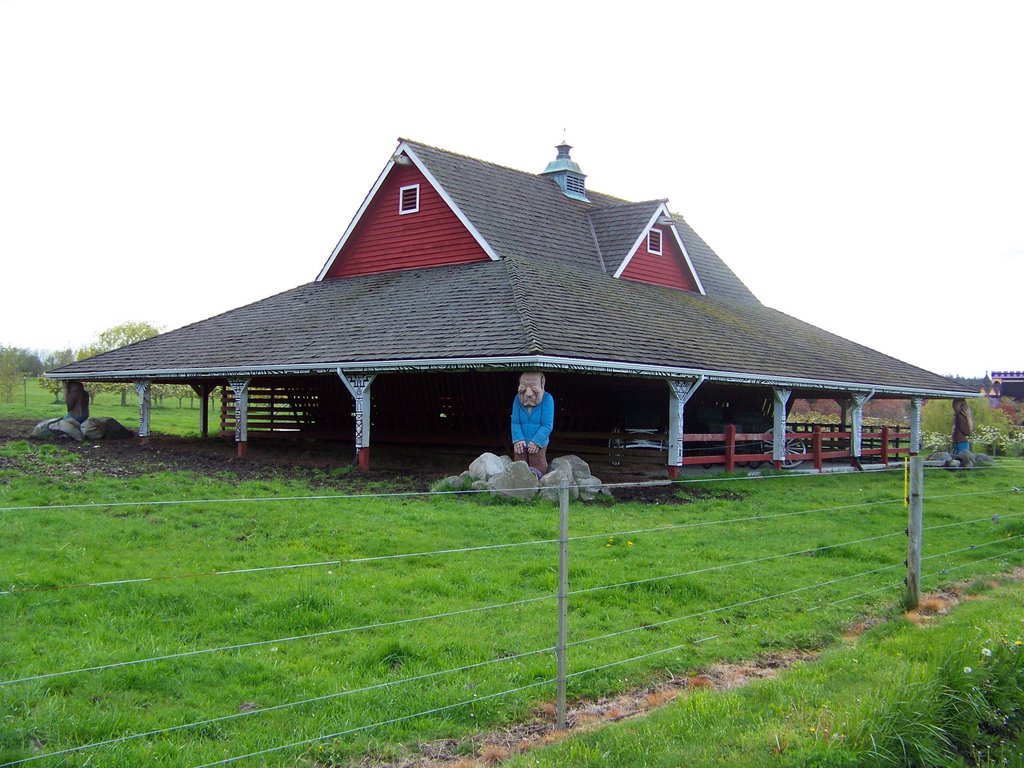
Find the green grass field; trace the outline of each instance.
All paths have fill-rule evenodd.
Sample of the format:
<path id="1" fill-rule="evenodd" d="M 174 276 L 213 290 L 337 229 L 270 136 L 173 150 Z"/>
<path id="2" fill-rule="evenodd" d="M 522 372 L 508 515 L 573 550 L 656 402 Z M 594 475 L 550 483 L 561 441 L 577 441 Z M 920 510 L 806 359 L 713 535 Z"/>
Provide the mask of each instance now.
<path id="1" fill-rule="evenodd" d="M 857 640 L 834 645 L 817 661 L 798 665 L 775 680 L 756 682 L 736 691 L 720 692 L 698 689 L 645 718 L 608 726 L 552 747 L 508 760 L 507 768 L 545 767 L 608 768 L 733 765 L 754 768 L 812 766 L 823 768 L 868 768 L 886 766 L 1024 766 L 1024 744 L 1019 740 L 1024 708 L 1024 586 L 1018 582 L 993 587 L 986 580 L 967 587 L 975 599 L 957 606 L 948 617 L 921 625 L 901 618 L 873 629 Z"/>
<path id="2" fill-rule="evenodd" d="M 67 411 L 63 402 L 55 403 L 53 395 L 39 387 L 33 378 L 15 390 L 13 402 L 0 402 L 0 419 L 26 419 L 39 421 L 64 415 Z M 199 398 L 190 403 L 189 399 L 184 399 L 181 403 L 175 398 L 165 398 L 163 403 L 154 400 L 151 410 L 151 431 L 155 434 L 194 436 L 199 435 Z M 123 407 L 120 394 L 113 392 L 102 392 L 91 395 L 90 410 L 92 416 L 111 416 L 130 429 L 137 429 L 138 419 L 138 400 L 135 391 L 130 387 Z M 211 430 L 217 430 L 217 412 L 211 407 Z"/>
<path id="3" fill-rule="evenodd" d="M 301 482 L 235 482 L 183 473 L 160 473 L 124 480 L 90 474 L 71 483 L 61 474 L 76 458 L 59 447 L 15 441 L 0 448 L 0 590 L 0 746 L 0 763 L 38 758 L 34 765 L 196 766 L 271 749 L 246 765 L 346 765 L 367 755 L 394 759 L 424 740 L 455 739 L 527 719 L 554 696 L 557 557 L 557 538 L 557 516 L 554 506 L 497 503 L 483 497 L 281 498 L 311 495 Z M 679 487 L 689 503 L 677 505 L 572 505 L 570 585 L 570 697 L 598 697 L 672 675 L 689 674 L 719 659 L 740 661 L 778 650 L 827 648 L 860 616 L 898 611 L 906 546 L 901 472 L 716 481 Z M 1024 563 L 1024 494 L 1011 492 L 1024 475 L 1021 463 L 982 472 L 926 472 L 924 587 Z M 51 758 L 44 755 L 148 731 L 161 733 Z M 401 555 L 509 544 L 517 546 L 411 557 Z M 146 501 L 197 500 L 197 504 L 149 505 Z"/>

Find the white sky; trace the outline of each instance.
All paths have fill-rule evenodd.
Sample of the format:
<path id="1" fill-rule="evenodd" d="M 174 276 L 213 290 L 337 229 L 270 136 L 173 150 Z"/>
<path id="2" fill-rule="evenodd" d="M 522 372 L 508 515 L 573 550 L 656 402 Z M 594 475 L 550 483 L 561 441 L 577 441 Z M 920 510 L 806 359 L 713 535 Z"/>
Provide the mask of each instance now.
<path id="1" fill-rule="evenodd" d="M 992 369 L 1024 369 L 1019 319 L 1024 287 L 1024 3 L 871 2 L 627 3 L 571 3 L 109 2 L 0 0 L 0 345 L 50 349 L 84 344 L 102 329 L 127 320 L 146 320 L 169 330 L 313 280 L 401 136 L 520 169 L 541 172 L 565 133 L 592 189 L 630 199 L 666 198 L 679 211 L 767 305 L 937 373 L 980 375 Z"/>

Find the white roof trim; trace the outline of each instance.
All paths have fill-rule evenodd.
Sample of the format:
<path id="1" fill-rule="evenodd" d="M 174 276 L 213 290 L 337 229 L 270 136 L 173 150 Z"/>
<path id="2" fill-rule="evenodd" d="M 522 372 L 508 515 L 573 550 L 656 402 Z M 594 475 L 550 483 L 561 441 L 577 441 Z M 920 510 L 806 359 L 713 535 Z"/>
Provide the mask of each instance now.
<path id="1" fill-rule="evenodd" d="M 662 202 L 612 277 L 620 278 L 644 241 L 648 233 L 662 215 L 672 218 L 666 203 Z M 701 295 L 707 295 L 705 290 L 690 257 L 683 241 L 674 223 L 670 228 L 677 244 L 680 248 L 687 266 Z"/>
<path id="2" fill-rule="evenodd" d="M 347 241 L 394 166 L 396 165 L 395 158 L 404 154 L 408 157 L 474 238 L 492 261 L 498 261 L 500 258 L 439 183 L 409 146 L 407 142 L 401 142 L 389 161 L 379 176 L 317 277 L 316 282 L 322 281 L 332 266 L 344 245 Z"/>
<path id="3" fill-rule="evenodd" d="M 696 269 L 695 269 L 684 242 L 673 220 L 673 222 L 670 228 L 680 248 L 689 269 L 695 281 L 701 295 L 707 295 Z M 667 207 L 665 207 L 666 212 L 671 218 L 671 214 L 667 212 Z"/>
<path id="4" fill-rule="evenodd" d="M 454 201 L 444 189 L 425 165 L 406 142 L 402 142 L 395 154 L 403 153 L 408 156 L 460 221 L 467 229 L 492 261 L 499 261 L 500 258 Z"/>
<path id="5" fill-rule="evenodd" d="M 397 150 L 382 171 L 337 244 L 326 263 L 316 278 L 316 282 L 322 281 L 330 269 L 345 244 L 363 215 L 392 169 L 396 164 L 394 157 L 398 155 Z"/>
<path id="6" fill-rule="evenodd" d="M 766 374 L 654 365 L 624 361 L 610 361 L 540 355 L 462 358 L 430 358 L 340 362 L 267 366 L 163 369 L 125 371 L 98 371 L 87 374 L 45 374 L 48 379 L 81 381 L 217 377 L 240 376 L 270 376 L 316 374 L 336 374 L 339 369 L 348 372 L 384 373 L 400 371 L 541 368 L 547 370 L 559 370 L 631 375 L 661 378 L 696 378 L 702 376 L 709 382 L 775 386 L 786 388 L 832 390 L 896 395 L 944 398 L 962 398 L 979 396 L 961 391 L 892 386 L 888 387 L 869 383 L 781 376 Z"/>

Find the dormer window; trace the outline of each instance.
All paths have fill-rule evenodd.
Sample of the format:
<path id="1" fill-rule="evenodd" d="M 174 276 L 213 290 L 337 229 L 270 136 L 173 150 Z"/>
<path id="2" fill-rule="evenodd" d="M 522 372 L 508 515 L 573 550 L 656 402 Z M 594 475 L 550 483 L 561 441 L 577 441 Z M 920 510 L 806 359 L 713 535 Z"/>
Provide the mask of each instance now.
<path id="1" fill-rule="evenodd" d="M 648 231 L 647 246 L 648 253 L 655 255 L 662 255 L 662 230 L 654 228 Z"/>
<path id="2" fill-rule="evenodd" d="M 419 211 L 419 183 L 414 185 L 404 186 L 400 188 L 399 201 L 399 214 L 402 215 L 415 213 Z"/>

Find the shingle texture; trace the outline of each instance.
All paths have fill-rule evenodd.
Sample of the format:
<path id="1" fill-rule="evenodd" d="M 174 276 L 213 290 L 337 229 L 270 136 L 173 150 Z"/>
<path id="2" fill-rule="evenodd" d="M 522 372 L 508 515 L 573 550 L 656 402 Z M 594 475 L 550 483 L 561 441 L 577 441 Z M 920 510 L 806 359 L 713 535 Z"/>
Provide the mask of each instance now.
<path id="1" fill-rule="evenodd" d="M 473 264 L 386 273 L 311 283 L 139 343 L 66 366 L 59 371 L 86 376 L 90 372 L 186 369 L 191 370 L 320 364 L 416 357 L 439 358 L 531 353 L 523 323 L 518 314 L 505 262 L 484 262 Z"/>
<path id="2" fill-rule="evenodd" d="M 137 344 L 64 367 L 55 374 L 78 378 L 153 375 L 174 371 L 202 374 L 265 367 L 304 367 L 392 360 L 431 360 L 541 355 L 745 374 L 762 378 L 796 378 L 926 390 L 955 391 L 963 389 L 948 379 L 907 364 L 765 307 L 678 214 L 673 216 L 707 296 L 612 278 L 614 272 L 664 201 L 631 203 L 588 191 L 589 203 L 569 199 L 548 179 L 410 142 L 412 150 L 501 260 L 376 274 L 310 283 Z"/>
<path id="3" fill-rule="evenodd" d="M 589 215 L 599 247 L 608 271 L 613 274 L 629 254 L 655 213 L 661 205 L 663 201 L 651 201 L 642 203 L 612 204 L 590 211 Z"/>

